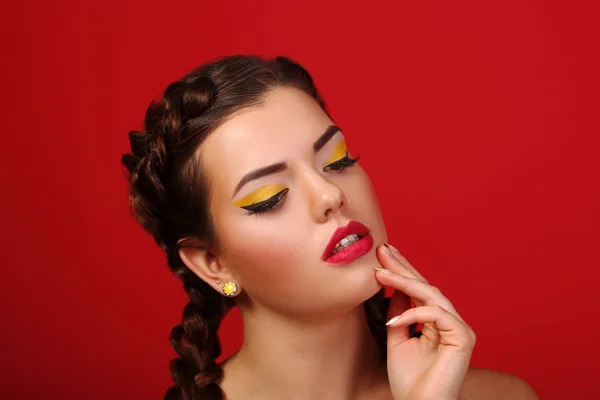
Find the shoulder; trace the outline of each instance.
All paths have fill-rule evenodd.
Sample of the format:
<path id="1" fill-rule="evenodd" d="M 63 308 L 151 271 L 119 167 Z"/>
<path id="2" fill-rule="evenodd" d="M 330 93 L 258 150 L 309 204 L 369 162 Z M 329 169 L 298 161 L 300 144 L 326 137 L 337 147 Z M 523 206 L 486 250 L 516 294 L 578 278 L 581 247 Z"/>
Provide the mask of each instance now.
<path id="1" fill-rule="evenodd" d="M 507 373 L 486 369 L 479 369 L 471 368 L 468 371 L 463 384 L 460 397 L 461 400 L 502 400 L 506 399 L 519 400 L 539 400 L 538 396 L 531 386 L 521 378 Z"/>

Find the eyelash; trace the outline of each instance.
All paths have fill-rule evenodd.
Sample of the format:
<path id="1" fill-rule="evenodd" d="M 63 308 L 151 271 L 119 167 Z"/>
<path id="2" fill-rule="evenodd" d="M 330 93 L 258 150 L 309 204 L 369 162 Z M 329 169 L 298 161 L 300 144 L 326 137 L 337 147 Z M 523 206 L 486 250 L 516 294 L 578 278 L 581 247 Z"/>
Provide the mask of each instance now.
<path id="1" fill-rule="evenodd" d="M 290 189 L 286 188 L 268 199 L 248 206 L 240 207 L 247 210 L 249 215 L 256 214 L 266 214 L 274 211 L 280 207 L 283 199 L 289 190 Z"/>
<path id="2" fill-rule="evenodd" d="M 339 173 L 345 169 L 345 168 L 350 167 L 357 163 L 360 158 L 359 154 L 355 159 L 349 157 L 348 153 L 346 151 L 346 156 L 341 159 L 330 164 L 323 168 L 324 173 L 325 172 L 330 170 Z"/>
<path id="3" fill-rule="evenodd" d="M 248 206 L 240 207 L 248 212 L 249 215 L 258 214 L 267 214 L 277 210 L 283 203 L 283 200 L 290 189 L 286 188 L 268 199 Z M 344 169 L 352 166 L 358 162 L 360 156 L 358 156 L 354 159 L 349 157 L 347 152 L 346 156 L 341 159 L 330 164 L 323 168 L 323 172 L 332 171 L 336 173 L 341 173 Z"/>

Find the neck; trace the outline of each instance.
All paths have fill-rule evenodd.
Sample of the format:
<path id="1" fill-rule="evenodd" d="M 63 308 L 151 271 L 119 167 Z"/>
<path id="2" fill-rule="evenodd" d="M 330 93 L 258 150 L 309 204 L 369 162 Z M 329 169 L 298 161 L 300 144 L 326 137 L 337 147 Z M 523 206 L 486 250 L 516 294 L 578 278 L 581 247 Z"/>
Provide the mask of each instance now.
<path id="1" fill-rule="evenodd" d="M 380 364 L 378 346 L 369 329 L 363 306 L 361 305 L 345 315 L 316 322 L 300 322 L 266 312 L 241 310 L 244 323 L 244 341 L 239 351 L 227 361 L 224 367 L 225 377 L 221 385 L 228 397 L 234 400 L 241 398 L 280 399 L 330 399 L 351 400 L 373 397 L 377 384 L 388 380 L 385 366 Z"/>

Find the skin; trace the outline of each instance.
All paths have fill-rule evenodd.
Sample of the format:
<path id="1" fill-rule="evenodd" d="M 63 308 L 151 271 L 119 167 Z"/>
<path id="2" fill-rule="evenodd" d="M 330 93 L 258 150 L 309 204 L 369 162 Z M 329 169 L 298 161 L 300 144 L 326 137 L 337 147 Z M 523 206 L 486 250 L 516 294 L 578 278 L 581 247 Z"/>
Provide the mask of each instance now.
<path id="1" fill-rule="evenodd" d="M 209 181 L 210 209 L 220 243 L 204 250 L 185 248 L 179 252 L 187 266 L 221 294 L 223 282 L 234 281 L 238 287 L 236 298 L 244 323 L 244 341 L 239 351 L 223 363 L 224 375 L 220 385 L 229 399 L 423 399 L 495 398 L 470 395 L 480 387 L 476 381 L 486 382 L 487 387 L 494 388 L 493 382 L 501 382 L 503 390 L 488 391 L 490 396 L 527 384 L 516 378 L 510 381 L 493 378 L 501 375 L 492 371 L 472 373 L 468 367 L 475 340 L 473 332 L 439 290 L 431 286 L 397 250 L 387 253 L 382 245 L 387 242 L 387 234 L 376 196 L 368 176 L 358 163 L 339 172 L 322 169 L 344 155 L 346 145 L 350 156 L 354 152 L 339 131 L 316 153 L 312 145 L 333 123 L 310 96 L 295 88 L 283 87 L 266 94 L 264 104 L 239 111 L 209 135 L 198 151 L 198 161 Z M 375 244 L 369 253 L 346 265 L 332 265 L 321 260 L 321 256 L 335 229 L 353 220 L 359 221 L 370 229 Z M 385 285 L 395 289 L 389 317 L 402 315 L 389 329 L 388 368 L 377 365 L 377 345 L 369 331 L 362 304 Z M 271 213 L 250 215 L 243 207 L 279 193 L 287 188 L 283 202 Z M 251 171 L 281 162 L 288 164 L 286 169 L 247 183 L 235 192 L 240 180 Z M 407 339 L 407 325 L 413 322 L 425 323 L 421 339 Z M 511 391 L 512 399 L 534 399 L 536 395 L 516 395 Z M 410 311 L 411 299 L 418 307 Z M 374 266 L 390 272 L 375 271 Z"/>

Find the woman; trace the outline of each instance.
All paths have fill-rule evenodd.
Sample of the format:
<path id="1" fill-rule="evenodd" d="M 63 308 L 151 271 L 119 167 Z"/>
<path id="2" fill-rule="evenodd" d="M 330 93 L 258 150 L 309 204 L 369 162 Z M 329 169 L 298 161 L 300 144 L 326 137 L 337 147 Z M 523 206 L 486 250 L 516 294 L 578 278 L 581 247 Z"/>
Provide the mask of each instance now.
<path id="1" fill-rule="evenodd" d="M 131 152 L 121 159 L 129 171 L 131 210 L 138 221 L 153 237 L 166 254 L 170 269 L 182 280 L 190 301 L 184 311 L 183 323 L 172 330 L 171 343 L 179 356 L 170 364 L 175 386 L 167 391 L 166 399 L 420 399 L 537 398 L 527 384 L 512 375 L 468 369 L 476 335 L 441 292 L 432 286 L 396 249 L 389 245 L 379 206 L 368 176 L 359 165 L 353 149 L 347 149 L 342 131 L 334 124 L 307 71 L 289 59 L 231 55 L 200 67 L 167 88 L 160 102 L 153 102 L 147 111 L 143 132 L 130 132 Z M 244 322 L 244 341 L 239 351 L 219 366 L 220 344 L 216 333 L 225 314 L 233 305 L 239 307 Z M 396 289 L 391 299 L 384 298 L 384 285 Z"/>

